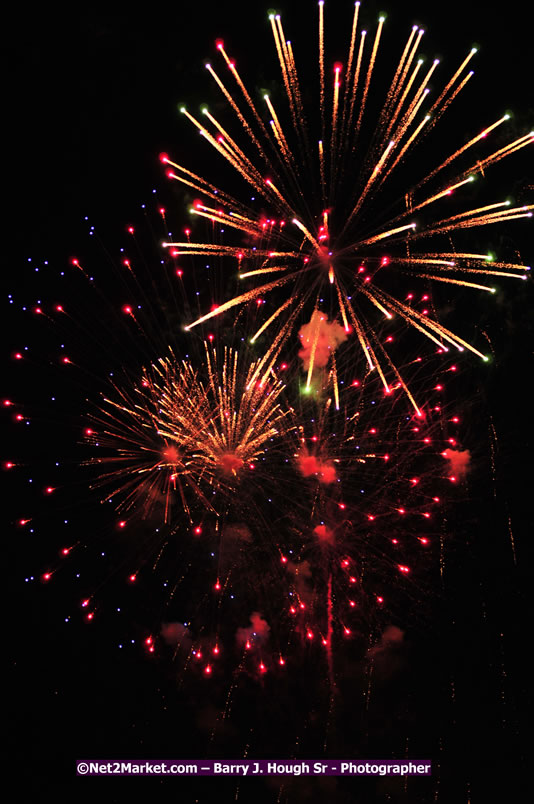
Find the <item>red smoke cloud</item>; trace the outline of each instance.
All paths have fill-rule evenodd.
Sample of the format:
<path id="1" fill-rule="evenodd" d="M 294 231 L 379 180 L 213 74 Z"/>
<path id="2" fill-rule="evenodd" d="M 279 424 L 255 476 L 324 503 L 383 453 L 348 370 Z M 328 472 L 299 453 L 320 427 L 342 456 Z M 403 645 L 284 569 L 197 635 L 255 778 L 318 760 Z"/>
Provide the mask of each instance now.
<path id="1" fill-rule="evenodd" d="M 316 310 L 312 315 L 310 322 L 302 326 L 299 332 L 299 336 L 302 346 L 298 356 L 303 360 L 303 369 L 308 370 L 313 351 L 313 365 L 319 367 L 326 366 L 331 355 L 337 348 L 347 338 L 347 334 L 342 326 L 336 322 L 329 322 L 326 314 Z"/>
<path id="2" fill-rule="evenodd" d="M 463 479 L 466 475 L 469 469 L 470 461 L 471 458 L 469 450 L 460 451 L 448 448 L 441 455 L 450 462 L 450 472 L 458 479 Z"/>
<path id="3" fill-rule="evenodd" d="M 238 628 L 236 634 L 236 640 L 239 646 L 243 646 L 248 642 L 253 644 L 264 643 L 268 638 L 270 630 L 269 624 L 264 620 L 259 612 L 253 612 L 250 616 L 250 626 L 242 628 Z"/>
<path id="4" fill-rule="evenodd" d="M 311 584 L 312 574 L 310 564 L 306 559 L 299 563 L 295 563 L 288 561 L 286 565 L 286 570 L 293 576 L 296 592 L 301 603 L 304 602 L 307 606 L 312 605 L 314 596 Z"/>
<path id="5" fill-rule="evenodd" d="M 177 646 L 185 640 L 186 645 L 190 643 L 191 639 L 188 629 L 186 626 L 179 622 L 173 622 L 169 623 L 163 623 L 161 627 L 161 636 L 166 643 L 171 646 Z"/>
<path id="6" fill-rule="evenodd" d="M 298 469 L 304 477 L 308 477 L 315 475 L 320 483 L 329 484 L 337 480 L 335 468 L 330 461 L 323 461 L 303 450 L 297 457 L 297 461 Z"/>
<path id="7" fill-rule="evenodd" d="M 243 465 L 243 460 L 233 453 L 230 452 L 224 453 L 219 456 L 218 461 L 219 466 L 225 475 L 237 474 Z"/>
<path id="8" fill-rule="evenodd" d="M 388 625 L 385 629 L 379 641 L 376 645 L 369 649 L 367 653 L 369 657 L 376 658 L 378 655 L 383 654 L 390 649 L 400 645 L 403 641 L 404 637 L 404 631 L 393 625 Z"/>
<path id="9" fill-rule="evenodd" d="M 331 529 L 324 525 L 319 525 L 315 527 L 313 532 L 321 543 L 332 544 L 334 543 L 334 533 Z"/>
<path id="10" fill-rule="evenodd" d="M 252 535 L 250 530 L 245 524 L 239 523 L 227 525 L 224 529 L 223 534 L 225 539 L 233 540 L 241 542 L 252 542 Z"/>

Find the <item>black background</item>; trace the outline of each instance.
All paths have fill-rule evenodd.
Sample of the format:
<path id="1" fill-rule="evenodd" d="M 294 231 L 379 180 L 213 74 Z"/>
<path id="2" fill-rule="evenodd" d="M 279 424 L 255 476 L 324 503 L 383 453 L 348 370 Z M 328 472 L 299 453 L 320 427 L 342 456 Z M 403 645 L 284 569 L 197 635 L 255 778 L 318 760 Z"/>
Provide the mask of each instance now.
<path id="1" fill-rule="evenodd" d="M 151 662 L 141 653 L 117 654 L 105 626 L 72 628 L 67 640 L 59 626 L 60 598 L 43 602 L 42 588 L 23 585 L 24 575 L 40 571 L 30 546 L 12 524 L 22 493 L 9 485 L 14 501 L 7 506 L 7 541 L 17 564 L 8 566 L 13 585 L 5 614 L 15 630 L 9 647 L 15 676 L 6 691 L 14 700 L 12 735 L 18 766 L 15 790 L 6 795 L 6 801 L 29 801 L 38 790 L 46 800 L 123 801 L 138 793 L 181 801 L 361 801 L 479 801 L 489 783 L 513 789 L 525 765 L 527 733 L 521 723 L 528 697 L 523 648 L 530 643 L 524 613 L 528 598 L 525 546 L 531 520 L 527 491 L 531 482 L 528 432 L 529 320 L 530 283 L 508 288 L 487 321 L 498 359 L 486 375 L 475 365 L 462 390 L 466 399 L 483 398 L 484 418 L 471 417 L 471 439 L 482 457 L 468 497 L 450 517 L 458 536 L 445 589 L 437 593 L 429 632 L 412 639 L 397 674 L 379 684 L 377 706 L 367 722 L 361 711 L 358 677 L 345 687 L 345 710 L 332 740 L 330 754 L 430 756 L 436 765 L 432 782 L 410 783 L 407 791 L 387 783 L 298 781 L 280 792 L 278 782 L 261 786 L 246 782 L 75 779 L 74 758 L 210 756 L 207 727 L 214 702 L 203 698 L 202 688 L 178 689 L 166 661 Z M 3 274 L 8 293 L 23 296 L 27 289 L 21 267 L 28 257 L 66 259 L 79 251 L 81 218 L 86 215 L 120 231 L 164 175 L 157 157 L 161 150 L 200 162 L 192 135 L 176 109 L 183 100 L 193 107 L 214 95 L 202 63 L 214 53 L 213 40 L 221 35 L 245 76 L 276 75 L 266 9 L 257 4 L 208 2 L 101 11 L 78 7 L 62 12 L 46 6 L 14 20 L 6 34 L 14 107 L 4 125 L 15 137 L 4 159 L 16 175 L 9 206 L 14 215 L 5 237 L 13 252 Z M 532 122 L 532 92 L 527 73 L 527 24 L 522 4 L 512 1 L 496 12 L 482 2 L 468 5 L 456 1 L 439 7 L 417 2 L 383 8 L 366 2 L 362 9 L 370 28 L 378 10 L 386 12 L 397 43 L 414 22 L 426 25 L 424 53 L 443 55 L 454 66 L 473 43 L 480 44 L 469 134 L 510 108 Z M 227 737 L 227 754 L 219 743 L 214 755 L 240 757 L 250 743 L 252 756 L 285 756 L 284 718 L 301 719 L 313 731 L 313 718 L 306 718 L 320 692 L 311 684 L 245 690 Z M 315 49 L 315 3 L 294 3 L 282 10 L 285 29 L 297 48 Z M 342 36 L 336 57 L 345 53 L 352 5 L 331 0 L 327 5 L 327 44 Z M 499 437 L 496 486 L 492 483 L 488 426 L 491 416 Z M 521 221 L 516 236 L 526 262 L 532 258 L 532 230 Z M 22 320 L 15 311 L 8 347 L 20 343 Z M 511 517 L 518 564 L 512 561 L 507 518 Z M 35 554 L 47 555 L 45 531 Z M 186 220 L 176 194 L 176 221 Z M 315 746 L 303 729 L 303 745 Z M 7 441 L 15 441 L 9 420 Z"/>

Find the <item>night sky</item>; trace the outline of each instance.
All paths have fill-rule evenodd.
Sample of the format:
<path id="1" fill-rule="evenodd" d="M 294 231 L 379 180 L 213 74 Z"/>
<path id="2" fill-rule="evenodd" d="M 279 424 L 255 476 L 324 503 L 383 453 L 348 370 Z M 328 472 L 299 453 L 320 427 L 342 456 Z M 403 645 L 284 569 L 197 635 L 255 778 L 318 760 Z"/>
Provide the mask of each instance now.
<path id="1" fill-rule="evenodd" d="M 187 802 L 473 802 L 484 801 L 487 789 L 514 790 L 526 769 L 528 673 L 524 651 L 529 642 L 526 615 L 530 576 L 526 553 L 532 520 L 527 490 L 531 487 L 528 381 L 532 373 L 532 282 L 500 282 L 496 297 L 460 296 L 448 322 L 495 356 L 489 366 L 464 353 L 446 403 L 463 417 L 459 437 L 472 456 L 467 480 L 448 497 L 440 532 L 446 546 L 443 576 L 435 560 L 422 568 L 406 593 L 397 593 L 394 615 L 369 616 L 359 638 L 347 644 L 338 658 L 336 696 L 329 698 L 326 668 L 314 665 L 312 652 L 295 657 L 292 673 L 256 677 L 227 668 L 212 680 L 184 671 L 184 658 L 161 643 L 153 655 L 141 644 L 149 622 L 163 621 L 151 584 L 124 593 L 125 579 L 153 537 L 153 520 L 139 524 L 135 540 L 119 532 L 89 486 L 92 478 L 82 431 L 104 385 L 110 365 L 135 371 L 170 338 L 188 350 L 184 335 L 176 336 L 178 322 L 160 311 L 136 355 L 133 340 L 123 338 L 124 322 L 106 312 L 128 300 L 111 265 L 127 242 L 126 227 L 140 223 L 139 250 L 146 290 L 147 265 L 157 257 L 158 232 L 149 238 L 143 206 L 164 203 L 173 233 L 188 225 L 191 195 L 166 180 L 158 155 L 164 151 L 216 183 L 218 164 L 177 110 L 182 102 L 196 112 L 201 103 L 218 97 L 202 64 L 216 57 L 214 40 L 221 36 L 250 87 L 267 87 L 280 78 L 265 5 L 216 2 L 158 5 L 140 10 L 94 12 L 85 7 L 61 12 L 45 7 L 15 20 L 8 37 L 13 108 L 6 124 L 14 133 L 13 150 L 5 155 L 16 175 L 10 206 L 16 214 L 4 236 L 10 247 L 3 273 L 4 317 L 8 320 L 2 397 L 15 403 L 4 411 L 3 460 L 22 464 L 4 473 L 4 527 L 10 595 L 6 602 L 10 667 L 8 739 L 17 769 L 15 788 L 4 799 L 19 804 L 40 795 L 44 800 L 123 802 L 138 794 Z M 444 128 L 468 139 L 505 111 L 513 110 L 512 132 L 525 133 L 534 120 L 531 83 L 527 79 L 527 23 L 520 2 L 506 3 L 496 13 L 483 3 L 433 6 L 420 2 L 382 6 L 370 0 L 361 9 L 370 31 L 380 10 L 388 13 L 387 34 L 397 51 L 414 22 L 426 27 L 424 54 L 444 58 L 452 71 L 473 44 L 479 46 L 470 98 L 451 113 Z M 430 780 L 287 779 L 244 780 L 80 779 L 74 775 L 76 758 L 243 758 L 430 758 L 435 766 Z M 286 34 L 293 42 L 302 83 L 316 68 L 316 5 L 312 1 L 280 7 Z M 532 203 L 532 158 L 525 151 L 497 167 L 490 194 Z M 474 248 L 509 248 L 532 264 L 532 223 L 523 220 L 474 235 Z M 345 57 L 353 6 L 338 0 L 327 0 L 327 64 Z M 87 332 L 64 340 L 29 312 L 39 302 L 69 306 Z M 74 255 L 98 274 L 105 303 L 100 308 L 81 281 L 61 278 Z M 56 560 L 65 539 L 60 522 L 69 519 L 67 542 L 79 544 L 70 568 L 46 584 L 38 579 Z M 102 612 L 89 624 L 80 611 L 81 594 L 99 594 Z M 84 368 L 74 381 L 58 364 L 71 347 Z M 403 639 L 379 650 L 381 634 L 389 624 L 403 631 Z M 421 393 L 432 387 L 432 367 L 418 380 Z M 445 135 L 434 165 L 452 150 Z M 104 571 L 97 570 L 99 551 L 106 551 Z M 232 710 L 220 720 L 230 690 Z M 28 527 L 16 524 L 23 517 L 33 517 Z M 28 346 L 22 362 L 12 357 Z M 19 410 L 31 424 L 14 420 Z M 49 498 L 40 489 L 58 486 Z M 369 656 L 375 663 L 370 688 Z M 452 305 L 455 293 L 439 297 Z M 120 603 L 120 617 L 109 613 Z"/>

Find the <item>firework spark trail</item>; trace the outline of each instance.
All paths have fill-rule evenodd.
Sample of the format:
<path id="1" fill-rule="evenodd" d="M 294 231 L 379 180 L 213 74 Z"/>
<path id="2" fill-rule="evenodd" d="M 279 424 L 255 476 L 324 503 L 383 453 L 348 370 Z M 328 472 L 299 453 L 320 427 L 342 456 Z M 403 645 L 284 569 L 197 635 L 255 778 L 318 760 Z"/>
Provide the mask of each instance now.
<path id="1" fill-rule="evenodd" d="M 255 149 L 249 156 L 213 115 L 205 113 L 216 134 L 211 134 L 186 109 L 181 109 L 204 137 L 282 219 L 277 233 L 253 210 L 166 157 L 164 161 L 178 169 L 169 176 L 218 200 L 218 209 L 196 203 L 192 213 L 261 241 L 258 247 L 248 249 L 198 242 L 165 242 L 174 254 L 237 256 L 242 280 L 280 274 L 278 279 L 250 288 L 188 324 L 189 329 L 283 286 L 291 293 L 258 329 L 263 333 L 276 320 L 289 338 L 291 327 L 280 316 L 296 298 L 302 308 L 326 293 L 327 283 L 334 287 L 337 310 L 348 332 L 350 322 L 368 362 L 378 371 L 387 392 L 391 371 L 397 381 L 399 372 L 381 355 L 359 303 L 364 298 L 387 319 L 396 315 L 444 349 L 447 342 L 486 359 L 482 353 L 425 313 L 415 313 L 378 286 L 381 276 L 405 270 L 420 279 L 475 289 L 492 290 L 483 284 L 469 281 L 469 273 L 526 278 L 529 266 L 515 265 L 518 274 L 495 270 L 484 256 L 459 253 L 450 261 L 444 251 L 414 250 L 418 243 L 441 235 L 532 217 L 532 205 L 510 206 L 508 202 L 497 202 L 417 224 L 409 218 L 455 194 L 460 196 L 471 182 L 489 166 L 533 143 L 533 132 L 522 135 L 488 155 L 481 157 L 426 195 L 421 189 L 508 121 L 509 115 L 501 116 L 406 189 L 406 210 L 369 231 L 369 224 L 378 196 L 387 191 L 389 177 L 406 160 L 421 138 L 433 128 L 470 79 L 473 72 L 465 72 L 477 49 L 470 50 L 426 113 L 422 106 L 429 96 L 428 84 L 440 65 L 435 59 L 422 79 L 419 74 L 422 63 L 416 56 L 424 31 L 414 25 L 397 64 L 367 153 L 358 144 L 378 60 L 385 19 L 380 17 L 370 53 L 365 53 L 365 30 L 356 48 L 360 3 L 355 4 L 343 91 L 340 65 L 335 64 L 333 90 L 327 92 L 324 3 L 319 2 L 319 88 L 321 128 L 317 164 L 321 201 L 306 187 L 314 159 L 308 145 L 312 138 L 304 113 L 293 48 L 286 39 L 279 14 L 269 17 L 290 115 L 290 132 L 285 127 L 269 96 L 263 96 L 270 119 L 271 134 L 222 43 L 216 44 L 235 80 L 251 116 L 250 120 L 209 64 L 208 68 Z M 276 164 L 267 158 L 263 143 L 267 139 Z M 241 270 L 243 260 L 253 264 L 248 270 Z M 356 266 L 365 266 L 364 276 L 360 276 Z M 264 177 L 262 164 L 273 176 Z M 291 134 L 295 135 L 298 146 L 293 148 Z"/>
<path id="2" fill-rule="evenodd" d="M 305 416 L 300 449 L 295 455 L 296 468 L 309 485 L 311 520 L 318 523 L 313 530 L 315 548 L 304 539 L 301 553 L 293 570 L 298 605 L 293 606 L 292 613 L 297 619 L 297 632 L 310 642 L 317 637 L 325 649 L 325 663 L 332 691 L 336 688 L 335 653 L 343 640 L 351 639 L 354 612 L 363 605 L 362 590 L 356 585 L 362 581 L 364 556 L 369 559 L 371 545 L 358 546 L 366 528 L 373 528 L 377 517 L 369 498 L 363 511 L 355 492 L 349 490 L 353 482 L 364 493 L 365 475 L 385 472 L 388 479 L 382 477 L 382 498 L 378 506 L 384 516 L 385 495 L 392 501 L 390 516 L 406 517 L 408 496 L 401 490 L 404 482 L 411 492 L 419 494 L 423 491 L 420 477 L 405 478 L 401 463 L 414 454 L 411 448 L 398 440 L 404 427 L 394 427 L 391 442 L 376 440 L 379 429 L 371 425 L 372 406 L 362 402 L 346 406 L 351 392 L 343 391 L 341 408 L 330 398 L 320 403 L 321 394 L 316 388 L 317 400 L 310 410 L 311 419 L 308 423 Z M 405 425 L 406 433 L 430 446 L 436 434 L 433 425 L 424 419 L 419 423 L 408 418 Z M 413 498 L 411 512 L 429 523 L 433 516 L 432 509 L 440 500 L 427 488 L 427 497 L 422 496 L 417 504 Z M 321 582 L 314 585 L 315 595 L 313 604 L 308 580 L 308 556 L 310 567 L 320 567 Z M 391 571 L 410 574 L 410 566 L 400 561 Z M 393 544 L 407 537 L 401 524 L 398 539 L 393 528 Z M 420 545 L 429 545 L 429 539 L 419 533 Z M 440 407 L 436 407 L 438 426 L 442 428 Z M 368 538 L 378 544 L 379 532 Z M 393 489 L 400 480 L 399 495 Z M 445 442 L 452 445 L 454 439 Z"/>
<path id="3" fill-rule="evenodd" d="M 249 366 L 233 349 L 206 347 L 203 362 L 182 361 L 157 349 L 138 383 L 114 381 L 87 440 L 98 456 L 90 462 L 101 474 L 95 485 L 110 487 L 119 509 L 148 516 L 154 508 L 164 508 L 165 533 L 179 534 L 182 507 L 190 524 L 199 510 L 217 568 L 214 603 L 207 604 L 209 581 L 199 572 L 201 592 L 192 589 L 193 605 L 201 612 L 195 624 L 195 644 L 186 661 L 187 667 L 210 651 L 219 655 L 223 631 L 228 645 L 236 631 L 236 616 L 227 604 L 234 594 L 252 604 L 246 613 L 265 623 L 263 640 L 242 649 L 239 671 L 255 660 L 257 675 L 285 662 L 288 651 L 319 636 L 332 689 L 335 685 L 335 650 L 367 613 L 352 614 L 368 596 L 377 610 L 383 596 L 361 587 L 364 576 L 396 589 L 409 570 L 414 547 L 427 546 L 437 526 L 426 523 L 439 516 L 439 499 L 431 484 L 453 480 L 426 469 L 440 449 L 455 451 L 434 436 L 431 417 L 442 408 L 418 404 L 403 376 L 413 362 L 399 368 L 386 349 L 382 333 L 356 302 L 356 296 L 388 321 L 396 316 L 430 339 L 445 354 L 451 347 L 485 356 L 428 315 L 379 286 L 381 276 L 394 268 L 424 280 L 492 291 L 490 287 L 467 280 L 477 275 L 525 278 L 526 266 L 447 245 L 447 251 L 415 250 L 419 238 L 531 216 L 531 206 L 506 208 L 503 201 L 451 215 L 445 212 L 416 226 L 411 215 L 436 210 L 448 196 L 464 192 L 475 174 L 533 142 L 530 133 L 480 159 L 442 184 L 419 190 L 501 125 L 507 116 L 490 125 L 406 192 L 406 209 L 384 224 L 372 206 L 392 172 L 465 86 L 461 65 L 434 106 L 434 118 L 416 119 L 427 96 L 427 85 L 438 65 L 435 61 L 424 77 L 414 60 L 423 32 L 414 27 L 398 64 L 368 153 L 362 158 L 364 106 L 377 79 L 383 20 L 374 38 L 371 55 L 365 51 L 365 34 L 357 48 L 358 3 L 355 10 L 347 71 L 335 67 L 333 93 L 325 84 L 324 20 L 321 3 L 322 139 L 317 150 L 321 204 L 307 186 L 312 151 L 292 45 L 286 41 L 279 16 L 271 19 L 293 130 L 274 99 L 264 98 L 271 121 L 265 124 L 223 44 L 217 46 L 240 92 L 236 101 L 209 64 L 208 69 L 235 113 L 254 151 L 251 155 L 208 110 L 203 110 L 203 123 L 184 109 L 184 116 L 275 212 L 262 215 L 195 173 L 166 157 L 170 177 L 201 193 L 204 200 L 194 202 L 192 214 L 210 223 L 214 236 L 219 224 L 246 238 L 246 244 L 190 242 L 168 243 L 170 256 L 220 256 L 236 262 L 246 290 L 190 323 L 186 330 L 270 293 L 279 297 L 265 319 L 254 315 L 252 344 L 274 324 L 279 328 L 269 347 Z M 339 343 L 353 333 L 367 359 L 365 382 L 377 375 L 383 387 L 371 401 L 351 402 L 343 348 L 332 347 L 323 362 L 319 325 L 308 335 L 309 358 L 302 387 L 307 414 L 284 408 L 277 364 L 283 347 L 310 313 L 341 332 Z M 257 460 L 264 460 L 277 494 L 275 513 L 257 516 L 248 471 Z M 395 391 L 403 388 L 418 416 L 400 416 Z M 184 578 L 193 578 L 193 558 L 172 579 L 171 602 Z M 139 315 L 127 306 L 136 332 L 151 346 Z M 322 558 L 308 561 L 319 529 L 323 536 Z M 274 473 L 268 453 L 272 440 L 281 445 Z M 409 471 L 416 456 L 424 466 L 424 482 Z M 343 165 L 360 158 L 357 180 Z M 174 629 L 184 644 L 192 641 L 187 628 Z M 346 196 L 336 196 L 338 181 L 352 186 Z M 231 523 L 227 515 L 238 510 L 247 523 Z M 159 541 L 154 573 L 167 546 Z M 268 615 L 255 601 L 270 599 Z M 323 313 L 320 306 L 328 293 L 331 309 Z M 366 426 L 373 410 L 380 427 Z M 377 428 L 394 428 L 375 441 Z M 203 671 L 211 675 L 215 660 L 210 658 Z M 388 539 L 398 553 L 395 561 L 388 552 Z M 293 576 L 283 568 L 290 553 Z M 384 256 L 385 241 L 393 250 L 393 257 Z M 405 431 L 414 432 L 413 441 L 399 436 Z M 125 260 L 128 273 L 135 279 L 135 269 Z"/>
<path id="4" fill-rule="evenodd" d="M 345 327 L 322 316 L 332 330 L 322 342 L 319 327 L 310 327 L 308 349 L 314 375 L 308 388 L 303 377 L 297 411 L 284 407 L 285 391 L 277 376 L 298 379 L 300 363 L 295 354 L 285 368 L 280 359 L 280 341 L 252 363 L 233 349 L 204 344 L 202 356 L 178 360 L 178 349 L 165 351 L 153 341 L 154 358 L 143 371 L 116 373 L 85 438 L 92 451 L 93 483 L 124 517 L 119 525 L 129 543 L 119 565 L 129 564 L 129 581 L 154 591 L 146 651 L 162 652 L 175 632 L 181 638 L 171 645 L 181 677 L 193 672 L 209 678 L 233 669 L 260 679 L 266 673 L 285 673 L 304 651 L 312 652 L 335 692 L 339 666 L 336 658 L 359 632 L 367 633 L 370 621 L 381 620 L 383 601 L 418 583 L 418 564 L 425 561 L 440 512 L 441 480 L 431 463 L 447 443 L 425 444 L 436 436 L 432 411 L 422 410 L 421 421 L 398 414 L 407 407 L 395 392 L 401 381 L 391 383 L 390 394 L 384 397 L 375 371 L 361 375 L 353 361 L 349 367 L 360 379 L 352 386 L 347 381 L 347 365 L 332 356 L 346 335 Z M 243 648 L 236 660 L 235 632 L 254 611 L 269 625 L 269 636 Z M 151 322 L 152 307 L 125 330 L 137 344 L 164 321 Z M 82 604 L 84 613 L 103 612 L 109 584 L 100 582 Z M 327 541 L 318 546 L 316 528 L 324 528 Z M 299 314 L 300 299 L 287 308 L 291 317 Z M 121 262 L 120 271 L 130 277 L 135 267 Z M 424 464 L 419 482 L 412 460 Z M 415 576 L 400 580 L 412 569 Z M 435 378 L 434 365 L 426 373 Z"/>

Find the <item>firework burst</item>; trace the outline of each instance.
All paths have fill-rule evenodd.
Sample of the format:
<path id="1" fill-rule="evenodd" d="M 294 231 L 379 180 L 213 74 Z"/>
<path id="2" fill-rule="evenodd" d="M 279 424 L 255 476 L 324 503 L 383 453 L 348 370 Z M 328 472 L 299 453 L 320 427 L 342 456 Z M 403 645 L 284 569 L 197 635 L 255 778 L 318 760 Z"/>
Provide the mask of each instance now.
<path id="1" fill-rule="evenodd" d="M 211 241 L 175 243 L 162 206 L 157 213 L 170 248 L 145 256 L 142 230 L 130 225 L 118 264 L 119 282 L 93 268 L 89 256 L 71 261 L 72 293 L 58 306 L 39 299 L 33 327 L 51 326 L 55 344 L 69 341 L 69 357 L 62 351 L 59 371 L 76 373 L 94 411 L 85 430 L 88 482 L 120 517 L 112 547 L 107 574 L 98 567 L 86 585 L 81 611 L 88 619 L 107 609 L 112 577 L 145 592 L 138 611 L 150 653 L 166 642 L 183 658 L 182 669 L 197 667 L 207 675 L 239 668 L 258 676 L 298 655 L 326 655 L 330 680 L 335 678 L 335 647 L 358 633 L 366 644 L 405 599 L 419 594 L 428 564 L 436 577 L 443 570 L 445 534 L 441 501 L 455 476 L 445 463 L 463 456 L 458 478 L 466 478 L 469 456 L 440 400 L 451 371 L 450 346 L 463 350 L 469 345 L 442 325 L 426 288 L 428 281 L 471 286 L 474 274 L 525 276 L 520 262 L 497 262 L 452 245 L 449 238 L 470 229 L 529 215 L 529 208 L 481 208 L 429 216 L 454 193 L 467 192 L 474 175 L 530 143 L 530 134 L 483 159 L 478 149 L 497 126 L 490 126 L 436 168 L 402 183 L 412 148 L 430 131 L 465 85 L 466 59 L 427 114 L 423 112 L 430 75 L 421 80 L 415 60 L 422 32 L 413 29 L 369 138 L 367 124 L 383 25 L 381 21 L 370 51 L 355 17 L 345 75 L 336 66 L 334 88 L 327 88 L 322 4 L 320 8 L 319 105 L 315 122 L 297 69 L 278 17 L 271 18 L 291 122 L 287 129 L 273 99 L 265 99 L 272 123 L 265 124 L 221 42 L 218 48 L 239 88 L 235 99 L 210 65 L 209 69 L 239 120 L 239 133 L 249 139 L 248 155 L 208 111 L 206 128 L 185 112 L 261 201 L 248 206 L 166 157 L 173 176 L 204 197 L 192 209 L 211 226 Z M 433 340 L 438 356 L 414 357 L 412 341 L 396 346 L 369 314 L 379 312 L 387 325 L 394 316 Z M 75 536 L 42 576 L 47 581 L 84 549 L 103 555 L 92 536 Z M 224 269 L 234 259 L 246 290 L 230 298 Z M 403 272 L 425 281 L 425 293 L 411 299 L 396 276 Z M 441 184 L 442 177 L 477 149 L 477 162 Z M 61 484 L 46 481 L 47 498 L 61 498 Z M 186 258 L 202 255 L 208 264 L 189 270 Z M 234 309 L 238 317 L 224 328 L 222 313 Z M 106 388 L 97 404 L 93 377 Z M 320 145 L 311 145 L 314 125 L 321 129 Z M 409 409 L 400 390 L 406 391 L 416 410 Z M 207 340 L 198 356 L 198 331 Z M 214 309 L 202 315 L 209 293 Z M 359 342 L 366 360 L 349 344 Z M 24 509 L 21 528 L 32 518 Z M 177 328 L 186 317 L 188 334 Z"/>
<path id="2" fill-rule="evenodd" d="M 165 242 L 174 255 L 224 256 L 237 266 L 241 283 L 249 287 L 188 324 L 186 330 L 282 288 L 284 293 L 251 337 L 253 342 L 264 332 L 276 331 L 270 342 L 275 350 L 287 340 L 304 307 L 325 311 L 358 341 L 370 369 L 377 371 L 386 390 L 400 383 L 417 411 L 419 406 L 398 368 L 386 351 L 376 328 L 376 314 L 386 321 L 396 317 L 431 340 L 442 352 L 467 349 L 486 361 L 484 353 L 442 324 L 434 311 L 415 309 L 400 277 L 406 275 L 424 281 L 425 285 L 455 286 L 493 292 L 492 280 L 502 277 L 525 279 L 529 268 L 516 259 L 495 259 L 492 255 L 475 253 L 460 241 L 465 231 L 532 216 L 532 205 L 515 206 L 505 199 L 470 205 L 470 185 L 484 178 L 486 169 L 533 143 L 532 131 L 485 152 L 482 147 L 510 118 L 503 114 L 427 171 L 413 159 L 413 151 L 428 135 L 473 77 L 469 67 L 477 49 L 471 50 L 432 101 L 431 85 L 438 75 L 438 59 L 427 68 L 418 53 L 424 30 L 414 25 L 403 48 L 381 106 L 377 110 L 371 101 L 386 20 L 381 17 L 373 37 L 359 27 L 360 3 L 356 2 L 347 60 L 333 65 L 333 83 L 327 77 L 323 2 L 319 3 L 318 92 L 319 112 L 314 122 L 308 87 L 300 83 L 292 44 L 286 39 L 279 14 L 269 17 L 283 80 L 283 98 L 272 99 L 266 92 L 260 102 L 253 98 L 221 40 L 216 46 L 230 75 L 228 84 L 211 64 L 205 65 L 238 121 L 242 144 L 204 107 L 202 122 L 182 106 L 183 114 L 261 200 L 262 210 L 242 202 L 164 154 L 161 160 L 169 165 L 168 176 L 203 195 L 204 200 L 193 203 L 192 214 L 234 231 L 247 242 L 239 244 L 228 235 L 227 242 Z M 451 211 L 450 196 L 459 197 L 459 211 Z M 459 246 L 452 245 L 451 235 L 458 234 Z M 318 142 L 311 132 L 320 129 Z"/>
<path id="3" fill-rule="evenodd" d="M 375 374 L 369 371 L 363 381 L 344 390 L 338 408 L 330 397 L 320 404 L 310 402 L 308 410 L 302 413 L 303 424 L 297 450 L 293 456 L 296 473 L 302 477 L 301 503 L 292 510 L 291 529 L 300 535 L 293 545 L 291 565 L 295 583 L 293 591 L 299 603 L 292 606 L 297 632 L 308 641 L 319 634 L 321 645 L 326 646 L 331 670 L 333 636 L 344 640 L 359 632 L 365 622 L 372 621 L 392 590 L 395 597 L 403 585 L 401 578 L 427 562 L 429 551 L 436 558 L 442 546 L 441 521 L 444 484 L 457 480 L 437 458 L 436 452 L 447 458 L 457 444 L 458 417 L 448 415 L 439 402 L 428 406 L 424 416 L 400 415 L 392 399 L 387 403 L 377 387 Z"/>
<path id="4" fill-rule="evenodd" d="M 385 394 L 378 374 L 349 350 L 338 356 L 347 337 L 342 325 L 317 310 L 294 338 L 262 353 L 244 342 L 250 319 L 230 334 L 217 325 L 204 342 L 192 334 L 175 336 L 176 314 L 191 300 L 179 298 L 184 284 L 172 259 L 156 270 L 150 259 L 140 259 L 143 228 L 128 226 L 129 247 L 115 264 L 116 282 L 97 268 L 101 259 L 75 260 L 68 282 L 73 292 L 55 309 L 44 301 L 27 311 L 39 342 L 45 342 L 44 331 L 69 343 L 69 357 L 57 366 L 65 377 L 76 376 L 83 396 L 74 409 L 92 409 L 88 419 L 73 422 L 77 443 L 83 428 L 85 445 L 75 458 L 94 493 L 83 505 L 102 524 L 85 537 L 83 521 L 75 537 L 61 547 L 59 560 L 48 562 L 42 579 L 60 581 L 82 557 L 87 568 L 80 611 L 90 621 L 124 606 L 123 595 L 129 595 L 146 650 L 150 653 L 172 650 L 181 671 L 216 677 L 238 670 L 259 678 L 268 672 L 283 673 L 302 656 L 314 656 L 333 682 L 340 651 L 360 649 L 405 598 L 411 607 L 429 570 L 437 575 L 443 554 L 442 501 L 451 485 L 442 452 L 456 448 L 458 435 L 441 398 L 456 369 L 447 355 L 410 356 L 404 345 L 394 355 L 426 401 L 415 416 L 396 384 Z M 69 475 L 46 480 L 51 499 L 65 500 L 72 479 Z M 168 275 L 176 277 L 177 299 L 166 291 Z M 132 626 L 121 625 L 121 644 Z M 74 315 L 73 301 L 84 299 Z M 41 526 L 37 513 L 31 527 Z"/>
<path id="5" fill-rule="evenodd" d="M 271 442 L 286 435 L 293 429 L 290 409 L 283 409 L 279 399 L 285 387 L 263 360 L 255 362 L 245 371 L 240 371 L 237 351 L 225 348 L 220 356 L 216 349 L 205 344 L 204 382 L 200 372 L 187 361 L 179 361 L 171 351 L 168 357 L 160 359 L 143 372 L 142 381 L 127 392 L 114 383 L 115 399 L 105 398 L 103 411 L 94 417 L 94 428 L 87 429 L 87 439 L 93 445 L 110 453 L 107 457 L 93 458 L 90 463 L 110 470 L 101 476 L 99 483 L 115 487 L 106 498 L 120 497 L 119 509 L 128 511 L 139 501 L 146 516 L 157 501 L 164 500 L 164 522 L 168 521 L 172 495 L 178 492 L 184 509 L 193 522 L 186 491 L 192 492 L 201 506 L 215 513 L 213 495 L 218 491 L 233 492 L 244 470 L 254 471 L 256 461 L 263 456 Z"/>

